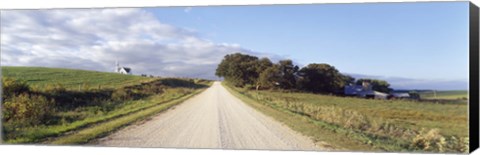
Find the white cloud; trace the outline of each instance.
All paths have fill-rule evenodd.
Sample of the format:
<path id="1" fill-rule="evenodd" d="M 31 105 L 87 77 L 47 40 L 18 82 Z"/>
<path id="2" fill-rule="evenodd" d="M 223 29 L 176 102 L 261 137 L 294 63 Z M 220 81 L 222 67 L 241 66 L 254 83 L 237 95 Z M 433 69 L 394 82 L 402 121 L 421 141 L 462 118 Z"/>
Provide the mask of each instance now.
<path id="1" fill-rule="evenodd" d="M 194 31 L 180 28 L 160 22 L 149 12 L 139 9 L 71 9 L 69 10 L 10 10 L 1 12 L 2 23 L 1 28 L 1 64 L 9 66 L 38 66 L 72 68 L 106 71 L 113 71 L 115 59 L 119 61 L 121 65 L 131 67 L 135 74 L 150 74 L 164 76 L 171 76 L 215 78 L 214 73 L 216 66 L 226 54 L 237 52 L 256 54 L 236 44 L 222 43 L 215 43 L 202 38 Z"/>

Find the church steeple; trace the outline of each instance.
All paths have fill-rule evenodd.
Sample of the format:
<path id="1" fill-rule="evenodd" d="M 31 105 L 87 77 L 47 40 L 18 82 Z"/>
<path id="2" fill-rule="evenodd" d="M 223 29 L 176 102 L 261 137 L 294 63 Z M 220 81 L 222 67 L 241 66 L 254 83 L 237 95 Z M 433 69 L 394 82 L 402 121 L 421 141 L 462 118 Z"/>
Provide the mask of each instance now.
<path id="1" fill-rule="evenodd" d="M 116 60 L 115 63 L 116 67 L 115 65 L 115 72 L 119 72 L 120 70 L 120 68 L 118 60 Z"/>

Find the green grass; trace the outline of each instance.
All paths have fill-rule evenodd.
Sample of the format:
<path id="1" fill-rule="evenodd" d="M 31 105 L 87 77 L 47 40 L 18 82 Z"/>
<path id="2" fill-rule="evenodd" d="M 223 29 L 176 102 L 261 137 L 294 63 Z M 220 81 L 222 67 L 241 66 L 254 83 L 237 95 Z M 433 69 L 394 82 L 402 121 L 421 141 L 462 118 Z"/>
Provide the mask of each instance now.
<path id="1" fill-rule="evenodd" d="M 373 118 L 381 118 L 406 127 L 419 129 L 420 128 L 439 128 L 443 134 L 449 136 L 453 135 L 464 136 L 468 136 L 468 129 L 467 112 L 468 104 L 436 104 L 428 102 L 403 101 L 391 100 L 373 100 L 348 97 L 341 97 L 304 93 L 287 93 L 262 91 L 258 94 L 280 100 L 285 99 L 295 100 L 295 101 L 315 106 L 334 106 L 338 108 L 355 111 L 366 115 Z"/>
<path id="2" fill-rule="evenodd" d="M 454 90 L 450 91 L 436 91 L 434 95 L 433 91 L 425 92 L 423 92 L 419 93 L 421 98 L 428 99 L 451 99 L 449 100 L 456 99 L 468 99 L 468 91 L 464 90 Z M 436 98 L 435 96 L 436 94 Z"/>
<path id="3" fill-rule="evenodd" d="M 34 67 L 24 67 L 2 66 L 2 77 L 9 77 L 25 81 L 32 87 L 44 88 L 48 85 L 56 84 L 60 84 L 67 89 L 71 90 L 75 90 L 79 88 L 86 86 L 96 88 L 118 88 L 130 85 L 134 85 L 143 82 L 147 82 L 153 80 L 154 78 L 143 77 L 139 76 L 131 75 L 126 75 L 115 73 L 81 70 L 72 69 L 56 68 Z"/>
<path id="4" fill-rule="evenodd" d="M 286 121 L 289 126 L 315 139 L 323 139 L 318 137 L 335 137 L 325 141 L 330 144 L 340 148 L 345 148 L 348 150 L 364 150 L 368 151 L 370 149 L 388 151 L 425 151 L 442 152 L 438 150 L 415 150 L 411 147 L 413 139 L 418 135 L 422 135 L 422 128 L 428 130 L 437 129 L 440 131 L 439 135 L 445 137 L 447 141 L 452 140 L 451 137 L 462 138 L 468 137 L 467 103 L 454 103 L 436 104 L 432 102 L 421 102 L 402 100 L 383 100 L 363 99 L 347 97 L 342 97 L 305 93 L 297 93 L 274 91 L 259 91 L 249 90 L 231 87 L 227 84 L 231 89 L 245 98 L 249 98 L 250 105 L 265 106 L 290 117 L 300 117 L 316 125 L 316 128 L 309 125 L 303 125 L 309 123 L 296 123 L 292 121 Z M 442 151 L 451 152 L 459 152 L 465 144 L 461 146 L 448 146 Z M 341 139 L 347 135 L 351 140 L 359 142 L 347 144 L 341 140 L 335 140 L 335 138 Z M 282 114 L 273 114 L 276 112 L 265 112 L 282 122 Z M 334 134 L 328 132 L 310 133 L 309 130 L 318 130 L 318 128 L 336 133 Z M 367 147 L 363 144 L 369 144 L 372 146 Z"/>
<path id="5" fill-rule="evenodd" d="M 106 134 L 120 127 L 154 114 L 172 106 L 205 89 L 212 81 L 197 79 L 153 78 L 149 78 L 137 76 L 78 70 L 32 67 L 3 67 L 4 77 L 20 79 L 26 81 L 29 86 L 34 88 L 25 93 L 45 97 L 55 102 L 54 105 L 55 110 L 42 123 L 32 125 L 18 120 L 2 121 L 4 133 L 3 141 L 10 144 L 27 143 L 45 143 L 54 142 L 55 144 L 71 142 L 73 144 L 86 142 L 92 139 Z M 67 90 L 58 92 L 47 89 L 41 89 L 42 86 L 60 83 Z M 102 87 L 93 89 L 76 89 L 78 83 L 84 83 L 102 85 Z M 11 101 L 10 99 L 3 96 L 3 101 Z M 87 137 L 82 133 L 89 131 Z M 5 110 L 4 106 L 1 110 Z"/>

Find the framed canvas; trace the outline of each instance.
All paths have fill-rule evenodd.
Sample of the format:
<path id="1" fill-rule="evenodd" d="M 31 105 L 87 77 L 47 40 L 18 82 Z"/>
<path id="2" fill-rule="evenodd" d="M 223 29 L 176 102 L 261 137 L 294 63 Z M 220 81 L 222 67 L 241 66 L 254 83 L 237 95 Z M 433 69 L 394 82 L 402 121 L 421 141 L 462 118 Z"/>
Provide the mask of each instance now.
<path id="1" fill-rule="evenodd" d="M 471 153 L 479 146 L 479 14 L 477 5 L 468 1 L 449 1 L 445 2 L 403 2 L 236 5 L 115 7 L 89 8 L 1 9 L 1 49 L 0 58 L 2 87 L 1 96 L 1 129 L 2 145 L 74 146 L 85 146 L 147 148 L 296 151 L 322 152 L 419 153 Z"/>

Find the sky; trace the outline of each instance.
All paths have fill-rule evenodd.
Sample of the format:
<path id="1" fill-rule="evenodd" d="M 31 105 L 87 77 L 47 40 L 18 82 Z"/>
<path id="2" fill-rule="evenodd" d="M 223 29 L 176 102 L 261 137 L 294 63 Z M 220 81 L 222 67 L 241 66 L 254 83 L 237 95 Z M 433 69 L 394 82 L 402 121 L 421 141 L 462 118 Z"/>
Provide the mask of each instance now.
<path id="1" fill-rule="evenodd" d="M 216 67 L 224 55 L 237 52 L 263 57 L 268 57 L 274 61 L 285 59 L 291 59 L 301 67 L 314 63 L 327 63 L 336 67 L 340 72 L 359 77 L 377 78 L 389 81 L 395 89 L 468 89 L 468 2 L 425 2 L 423 3 L 377 3 L 343 4 L 291 5 L 182 7 L 98 9 L 10 10 L 1 12 L 1 65 L 10 66 L 37 66 L 71 68 L 104 71 L 114 71 L 115 61 L 119 61 L 120 65 L 132 68 L 134 74 L 148 74 L 164 76 L 189 77 L 216 79 L 214 75 Z"/>

